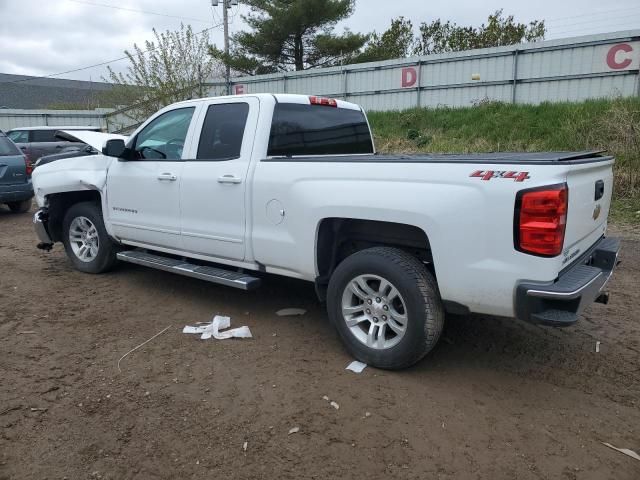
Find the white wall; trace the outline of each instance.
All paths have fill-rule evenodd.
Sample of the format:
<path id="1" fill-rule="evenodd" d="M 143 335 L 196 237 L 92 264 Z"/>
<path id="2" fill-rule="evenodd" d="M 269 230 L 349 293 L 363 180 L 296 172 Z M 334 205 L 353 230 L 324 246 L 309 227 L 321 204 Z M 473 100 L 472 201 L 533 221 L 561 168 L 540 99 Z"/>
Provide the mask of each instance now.
<path id="1" fill-rule="evenodd" d="M 321 95 L 345 99 L 362 105 L 368 110 L 398 110 L 414 107 L 467 106 L 484 99 L 533 104 L 549 101 L 576 101 L 593 98 L 640 95 L 640 30 L 620 32 L 461 52 L 287 73 L 238 78 L 232 81 L 232 93 L 295 93 Z M 208 84 L 210 96 L 222 95 L 225 91 L 225 82 L 218 79 Z"/>

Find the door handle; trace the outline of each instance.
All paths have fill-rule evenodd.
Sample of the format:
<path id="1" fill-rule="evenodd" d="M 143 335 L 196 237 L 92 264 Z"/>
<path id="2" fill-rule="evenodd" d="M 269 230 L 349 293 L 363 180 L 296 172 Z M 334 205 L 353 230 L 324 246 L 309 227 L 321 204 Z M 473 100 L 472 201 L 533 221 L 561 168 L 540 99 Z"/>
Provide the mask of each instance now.
<path id="1" fill-rule="evenodd" d="M 161 173 L 163 174 L 159 174 L 157 178 L 161 181 L 175 181 L 177 180 L 177 176 L 170 173 Z"/>
<path id="2" fill-rule="evenodd" d="M 240 184 L 242 181 L 242 179 L 233 175 L 229 174 L 218 177 L 218 181 L 219 183 L 228 184 Z"/>

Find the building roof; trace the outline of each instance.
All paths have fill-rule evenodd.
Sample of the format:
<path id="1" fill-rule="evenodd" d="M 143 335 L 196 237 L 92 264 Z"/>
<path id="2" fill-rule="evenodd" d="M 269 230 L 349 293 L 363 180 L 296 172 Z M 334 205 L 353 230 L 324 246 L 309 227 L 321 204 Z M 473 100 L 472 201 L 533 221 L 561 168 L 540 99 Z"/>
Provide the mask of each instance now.
<path id="1" fill-rule="evenodd" d="M 70 130 L 93 131 L 99 131 L 101 127 L 91 126 L 30 126 L 24 127 L 14 128 L 9 131 L 19 130 L 21 131 L 42 130 Z"/>
<path id="2" fill-rule="evenodd" d="M 0 108 L 39 109 L 63 105 L 75 105 L 79 108 L 94 108 L 96 99 L 99 94 L 112 88 L 111 84 L 100 82 L 94 82 L 62 79 L 35 77 L 0 73 Z"/>

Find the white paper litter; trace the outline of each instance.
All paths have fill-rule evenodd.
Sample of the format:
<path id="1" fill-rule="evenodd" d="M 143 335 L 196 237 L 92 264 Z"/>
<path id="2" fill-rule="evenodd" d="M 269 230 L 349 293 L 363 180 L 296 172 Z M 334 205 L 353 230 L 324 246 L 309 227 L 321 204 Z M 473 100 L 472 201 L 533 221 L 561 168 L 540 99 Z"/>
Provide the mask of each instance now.
<path id="1" fill-rule="evenodd" d="M 640 455 L 639 455 L 635 452 L 631 450 L 622 448 L 618 448 L 608 443 L 603 442 L 604 445 L 612 449 L 622 453 L 630 457 L 640 461 Z"/>
<path id="2" fill-rule="evenodd" d="M 352 361 L 346 368 L 346 370 L 349 370 L 355 373 L 361 373 L 367 366 L 368 365 L 364 363 L 359 361 Z"/>
<path id="3" fill-rule="evenodd" d="M 595 348 L 595 352 L 598 353 L 600 352 L 600 347 L 601 343 L 600 341 L 596 341 Z"/>
<path id="4" fill-rule="evenodd" d="M 299 427 L 294 427 L 290 429 L 288 433 L 289 435 L 294 434 L 299 432 Z"/>
<path id="5" fill-rule="evenodd" d="M 224 331 L 221 331 L 229 328 L 231 320 L 230 317 L 216 315 L 213 319 L 211 323 L 194 326 L 185 326 L 182 333 L 189 334 L 201 334 L 201 339 L 206 340 L 212 338 L 212 337 L 219 340 L 234 338 L 252 338 L 252 335 L 248 326 L 244 326 Z"/>
<path id="6" fill-rule="evenodd" d="M 340 408 L 338 403 L 334 401 L 332 401 L 331 400 L 330 405 L 337 410 Z"/>
<path id="7" fill-rule="evenodd" d="M 281 316 L 299 316 L 307 314 L 305 309 L 295 308 L 286 308 L 280 310 L 276 312 L 276 315 Z"/>

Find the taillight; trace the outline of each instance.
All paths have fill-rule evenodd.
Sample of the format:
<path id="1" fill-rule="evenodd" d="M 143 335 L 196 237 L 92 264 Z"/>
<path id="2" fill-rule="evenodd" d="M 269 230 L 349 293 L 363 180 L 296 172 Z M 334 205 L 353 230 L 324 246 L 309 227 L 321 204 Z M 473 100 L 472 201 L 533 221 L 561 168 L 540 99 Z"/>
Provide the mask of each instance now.
<path id="1" fill-rule="evenodd" d="M 517 194 L 515 210 L 514 229 L 514 238 L 515 248 L 522 252 L 545 257 L 553 257 L 559 255 L 562 251 L 564 242 L 568 205 L 568 188 L 566 184 L 561 185 L 524 190 Z"/>
<path id="2" fill-rule="evenodd" d="M 314 96 L 310 96 L 309 98 L 311 106 L 312 105 L 319 105 L 333 107 L 337 107 L 337 101 L 334 99 L 327 98 Z"/>
<path id="3" fill-rule="evenodd" d="M 31 160 L 28 154 L 24 153 L 26 154 L 23 154 L 26 171 L 26 176 L 31 176 L 32 172 L 33 172 L 33 168 Z"/>

